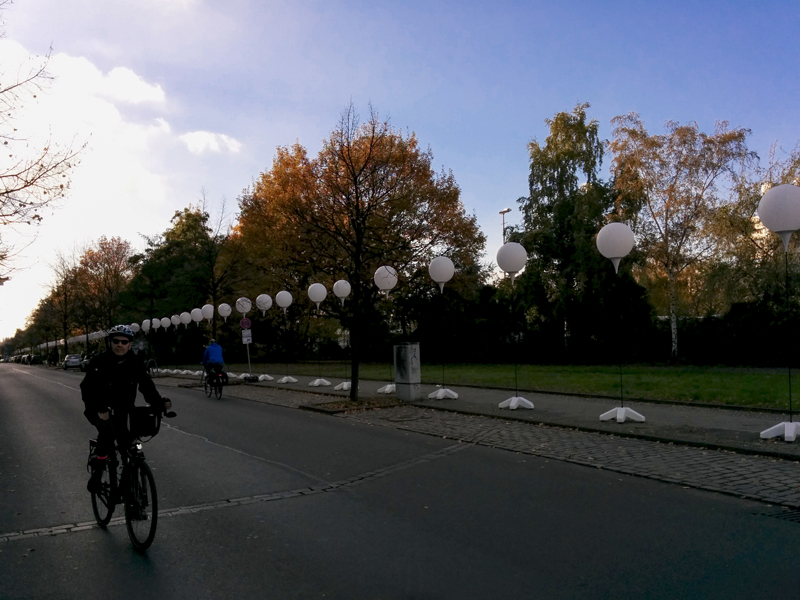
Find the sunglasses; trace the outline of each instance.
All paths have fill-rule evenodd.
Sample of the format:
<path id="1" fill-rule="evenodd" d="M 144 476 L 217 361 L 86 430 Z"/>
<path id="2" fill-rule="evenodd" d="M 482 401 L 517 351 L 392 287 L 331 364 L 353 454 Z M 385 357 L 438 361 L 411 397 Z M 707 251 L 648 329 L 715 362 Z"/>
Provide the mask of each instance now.
<path id="1" fill-rule="evenodd" d="M 126 338 L 122 338 L 122 339 L 119 338 L 115 338 L 110 341 L 114 344 L 124 345 L 128 345 L 130 342 L 130 340 Z"/>

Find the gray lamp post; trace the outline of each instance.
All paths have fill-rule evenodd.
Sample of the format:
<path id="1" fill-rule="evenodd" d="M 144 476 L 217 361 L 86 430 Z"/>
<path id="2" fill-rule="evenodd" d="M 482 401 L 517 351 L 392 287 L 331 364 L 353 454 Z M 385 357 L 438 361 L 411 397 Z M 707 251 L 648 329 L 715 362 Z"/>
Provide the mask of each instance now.
<path id="1" fill-rule="evenodd" d="M 762 223 L 771 231 L 779 234 L 784 245 L 785 263 L 786 306 L 787 310 L 789 305 L 788 248 L 791 235 L 800 228 L 800 188 L 793 185 L 784 184 L 773 187 L 766 192 L 760 200 L 757 213 Z M 767 439 L 783 435 L 785 441 L 790 442 L 795 441 L 800 430 L 800 424 L 793 421 L 792 393 L 791 384 L 791 357 L 788 358 L 789 420 L 778 424 L 760 433 L 761 439 Z"/>
<path id="2" fill-rule="evenodd" d="M 505 223 L 504 225 L 505 214 L 509 213 L 511 210 L 511 208 L 506 208 L 498 212 L 502 217 L 502 240 L 505 245 Z"/>
<path id="3" fill-rule="evenodd" d="M 611 260 L 617 274 L 620 260 L 628 255 L 634 246 L 634 234 L 628 225 L 618 222 L 606 224 L 597 235 L 596 244 L 601 254 Z M 628 418 L 634 421 L 644 422 L 646 417 L 628 407 L 624 407 L 621 354 L 620 352 L 620 406 L 600 415 L 600 420 L 604 421 L 616 418 L 618 423 L 623 423 Z"/>

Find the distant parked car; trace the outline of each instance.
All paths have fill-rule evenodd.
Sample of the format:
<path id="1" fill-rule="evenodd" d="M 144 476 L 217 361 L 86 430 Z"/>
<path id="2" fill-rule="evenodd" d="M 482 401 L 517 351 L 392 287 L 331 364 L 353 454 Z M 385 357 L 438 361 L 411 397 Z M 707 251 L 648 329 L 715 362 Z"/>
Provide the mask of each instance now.
<path id="1" fill-rule="evenodd" d="M 70 354 L 65 357 L 63 364 L 63 369 L 66 370 L 71 368 L 75 368 L 80 369 L 82 360 L 81 356 L 78 354 Z"/>

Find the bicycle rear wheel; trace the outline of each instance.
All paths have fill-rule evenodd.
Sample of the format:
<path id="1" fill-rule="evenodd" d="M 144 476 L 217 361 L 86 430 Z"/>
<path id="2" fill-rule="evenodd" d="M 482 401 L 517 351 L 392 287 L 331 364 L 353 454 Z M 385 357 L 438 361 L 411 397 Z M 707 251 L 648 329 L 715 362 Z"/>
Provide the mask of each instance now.
<path id="1" fill-rule="evenodd" d="M 158 511 L 157 495 L 154 477 L 148 465 L 143 461 L 129 466 L 125 502 L 125 515 L 126 525 L 130 539 L 135 549 L 141 551 L 145 550 L 152 544 L 156 531 Z"/>
<path id="2" fill-rule="evenodd" d="M 218 399 L 222 397 L 222 387 L 223 387 L 220 382 L 216 382 L 218 383 L 214 386 L 214 390 L 215 396 Z"/>
<path id="3" fill-rule="evenodd" d="M 102 472 L 100 488 L 99 492 L 92 492 L 91 497 L 93 513 L 98 524 L 101 528 L 105 528 L 110 521 L 115 507 L 113 495 L 115 486 L 112 481 L 112 470 L 115 470 L 115 465 L 111 460 L 107 460 Z"/>

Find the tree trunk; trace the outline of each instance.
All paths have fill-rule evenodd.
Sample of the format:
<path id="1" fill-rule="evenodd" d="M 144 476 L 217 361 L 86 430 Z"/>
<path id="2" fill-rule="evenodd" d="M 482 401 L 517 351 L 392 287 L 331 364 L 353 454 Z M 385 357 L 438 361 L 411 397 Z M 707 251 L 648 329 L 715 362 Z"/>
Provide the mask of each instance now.
<path id="1" fill-rule="evenodd" d="M 677 310 L 676 287 L 674 272 L 669 271 L 668 276 L 669 311 L 671 334 L 671 360 L 675 361 L 678 357 L 678 339 L 677 316 Z"/>
<path id="2" fill-rule="evenodd" d="M 360 349 L 361 321 L 360 317 L 361 297 L 360 286 L 354 285 L 353 288 L 354 293 L 353 304 L 353 317 L 350 324 L 351 367 L 351 377 L 350 400 L 357 402 L 358 400 Z"/>

